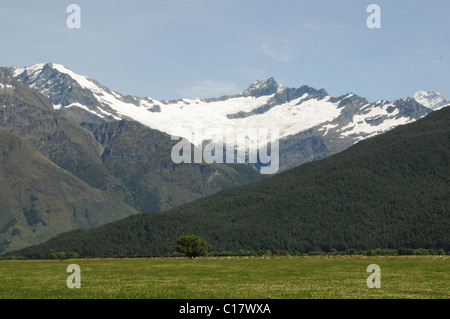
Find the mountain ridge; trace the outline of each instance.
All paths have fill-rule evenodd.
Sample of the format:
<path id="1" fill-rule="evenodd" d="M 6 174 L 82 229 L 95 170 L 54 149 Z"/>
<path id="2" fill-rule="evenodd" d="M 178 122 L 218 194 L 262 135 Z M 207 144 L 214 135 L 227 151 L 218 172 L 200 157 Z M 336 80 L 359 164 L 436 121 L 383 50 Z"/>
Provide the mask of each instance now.
<path id="1" fill-rule="evenodd" d="M 135 121 L 173 136 L 180 136 L 199 146 L 192 137 L 196 126 L 201 125 L 205 134 L 202 138 L 219 143 L 223 142 L 214 135 L 206 135 L 213 130 L 224 132 L 228 130 L 232 131 L 231 140 L 250 130 L 265 128 L 279 131 L 280 143 L 280 171 L 341 151 L 363 139 L 385 132 L 397 126 L 412 122 L 432 112 L 432 108 L 419 103 L 413 98 L 400 99 L 393 101 L 382 101 L 371 102 L 351 92 L 337 97 L 329 96 L 325 89 L 317 89 L 304 85 L 299 88 L 289 88 L 276 82 L 273 77 L 263 80 L 257 80 L 241 93 L 209 99 L 181 99 L 170 101 L 158 101 L 149 97 L 124 96 L 103 86 L 96 81 L 79 75 L 62 65 L 51 63 L 47 63 L 28 68 L 11 68 L 11 72 L 17 79 L 42 93 L 50 102 L 58 112 L 78 122 L 102 122 L 122 119 Z M 312 138 L 324 146 L 316 153 L 314 148 L 309 147 Z M 292 147 L 293 144 L 305 146 L 304 148 Z"/>
<path id="2" fill-rule="evenodd" d="M 89 198 L 95 195 L 86 196 L 86 189 L 97 196 L 99 205 L 112 214 L 111 218 L 97 216 L 99 221 L 110 222 L 115 215 L 123 217 L 131 213 L 159 212 L 224 189 L 262 179 L 260 174 L 244 164 L 231 165 L 223 164 L 175 165 L 171 159 L 171 150 L 176 142 L 168 135 L 138 123 L 124 120 L 108 122 L 95 122 L 84 126 L 56 111 L 42 94 L 15 79 L 6 68 L 0 68 L 0 128 L 5 131 L 1 136 L 19 147 L 26 143 L 29 154 L 22 153 L 24 167 L 18 167 L 4 158 L 1 186 L 2 193 L 10 196 L 0 198 L 0 251 L 18 247 L 19 243 L 30 245 L 57 231 L 68 231 L 70 226 L 79 227 L 98 225 L 92 222 L 93 215 L 102 213 L 101 209 L 89 206 L 82 197 Z M 71 182 L 63 188 L 72 189 L 73 195 L 51 189 L 49 183 L 55 184 L 57 189 L 61 187 L 57 181 L 45 179 L 47 175 Z M 92 210 L 89 222 L 72 223 L 70 214 L 79 216 L 87 214 L 85 210 Z M 60 218 L 61 227 L 51 227 L 38 221 Z M 8 156 L 11 146 L 1 144 L 0 155 Z M 41 163 L 44 156 L 48 163 L 37 168 L 35 163 Z M 117 209 L 111 208 L 106 200 L 116 204 Z M 32 176 L 41 176 L 42 182 L 35 181 Z M 34 155 L 37 151 L 43 156 L 38 158 Z M 28 157 L 35 158 L 31 164 Z M 36 220 L 38 229 L 34 229 Z M 23 235 L 29 239 L 22 240 Z"/>
<path id="3" fill-rule="evenodd" d="M 216 164 L 210 168 L 208 164 L 194 165 L 175 165 L 170 157 L 172 148 L 176 144 L 167 133 L 154 130 L 138 122 L 125 120 L 105 122 L 95 122 L 83 125 L 67 118 L 52 107 L 40 93 L 18 81 L 4 69 L 0 69 L 0 75 L 6 84 L 18 88 L 8 93 L 4 89 L 0 91 L 0 125 L 10 133 L 22 138 L 59 166 L 69 171 L 93 187 L 103 189 L 117 196 L 132 206 L 139 200 L 135 192 L 149 199 L 146 204 L 135 206 L 140 212 L 160 211 L 216 191 L 260 179 L 259 173 L 243 164 L 229 166 L 225 164 Z M 216 183 L 210 183 L 193 187 L 195 183 L 181 173 L 183 171 L 199 184 L 215 176 Z M 124 174 L 125 169 L 131 170 L 141 166 L 141 172 Z M 107 134 L 113 134 L 120 139 L 116 141 L 106 140 Z M 45 65 L 41 68 L 47 72 L 55 72 L 50 66 Z M 170 194 L 170 182 L 179 193 Z M 122 161 L 121 165 L 112 165 L 110 161 L 114 157 L 116 163 Z M 220 176 L 215 175 L 215 170 L 220 171 Z M 148 177 L 148 183 L 143 180 L 144 176 Z M 29 74 L 37 81 L 39 77 Z M 98 129 L 103 126 L 103 133 Z M 161 162 L 154 161 L 157 157 Z M 139 157 L 132 156 L 139 153 Z M 144 165 L 147 169 L 143 172 Z M 50 84 L 49 89 L 54 88 Z M 160 186 L 156 181 L 160 181 Z"/>

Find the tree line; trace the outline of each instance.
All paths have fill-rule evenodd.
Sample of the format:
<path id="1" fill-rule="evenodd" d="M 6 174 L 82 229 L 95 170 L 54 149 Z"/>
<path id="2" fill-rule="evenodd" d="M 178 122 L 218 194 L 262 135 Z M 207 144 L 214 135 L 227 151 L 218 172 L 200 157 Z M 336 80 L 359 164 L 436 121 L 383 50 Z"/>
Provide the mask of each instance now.
<path id="1" fill-rule="evenodd" d="M 210 251 L 203 255 L 196 257 L 272 257 L 295 256 L 445 256 L 450 255 L 450 251 L 445 252 L 442 248 L 438 250 L 421 248 L 415 249 L 382 249 L 378 248 L 373 250 L 365 250 L 349 249 L 346 251 L 339 251 L 335 250 L 327 252 L 321 251 L 311 251 L 306 253 L 282 251 L 276 250 L 272 252 L 271 250 L 259 251 L 246 251 L 242 250 L 234 252 L 232 251 L 220 251 L 222 252 Z M 101 258 L 101 256 L 85 257 L 80 257 L 76 252 L 59 252 L 51 251 L 47 254 L 43 254 L 40 256 L 34 256 L 30 257 L 10 255 L 4 256 L 0 256 L 0 260 L 32 260 L 36 259 L 49 260 L 61 260 L 83 258 Z M 114 256 L 111 258 L 177 258 L 181 257 L 192 258 L 180 252 L 176 251 L 172 253 L 144 255 L 120 255 Z"/>
<path id="2" fill-rule="evenodd" d="M 422 248 L 414 249 L 402 247 L 398 249 L 383 249 L 379 248 L 371 250 L 359 250 L 352 248 L 342 251 L 335 249 L 328 251 L 310 251 L 306 254 L 298 252 L 290 252 L 285 250 L 281 250 L 248 251 L 241 249 L 237 251 L 223 251 L 219 252 L 210 250 L 212 246 L 202 237 L 194 235 L 186 235 L 179 237 L 176 243 L 177 247 L 176 252 L 159 255 L 126 255 L 112 256 L 115 258 L 129 258 L 182 257 L 194 258 L 207 256 L 212 257 L 268 257 L 291 256 L 354 256 L 358 255 L 363 256 L 403 256 L 450 255 L 450 251 L 446 252 L 442 249 L 426 249 Z M 0 259 L 15 260 L 38 259 L 57 259 L 61 260 L 70 259 L 76 259 L 81 257 L 75 252 L 58 252 L 51 250 L 47 254 L 43 253 L 37 258 L 34 256 L 30 258 L 23 256 L 10 255 L 6 257 L 0 256 Z"/>

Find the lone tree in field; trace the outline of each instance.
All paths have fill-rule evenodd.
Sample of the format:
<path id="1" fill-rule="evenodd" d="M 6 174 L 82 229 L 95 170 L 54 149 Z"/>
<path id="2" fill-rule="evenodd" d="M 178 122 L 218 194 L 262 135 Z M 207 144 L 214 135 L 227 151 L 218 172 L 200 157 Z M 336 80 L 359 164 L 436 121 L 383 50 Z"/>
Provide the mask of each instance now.
<path id="1" fill-rule="evenodd" d="M 193 258 L 206 255 L 211 246 L 204 238 L 198 236 L 192 235 L 186 235 L 181 237 L 177 241 L 177 251 L 183 253 L 188 257 Z"/>

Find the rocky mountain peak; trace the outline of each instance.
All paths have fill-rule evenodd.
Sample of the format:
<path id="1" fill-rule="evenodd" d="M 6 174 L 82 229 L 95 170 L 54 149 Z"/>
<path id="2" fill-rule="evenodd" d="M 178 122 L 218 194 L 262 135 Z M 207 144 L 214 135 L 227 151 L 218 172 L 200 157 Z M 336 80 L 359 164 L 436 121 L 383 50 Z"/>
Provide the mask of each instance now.
<path id="1" fill-rule="evenodd" d="M 444 96 L 437 92 L 433 91 L 420 91 L 414 94 L 414 99 L 419 103 L 425 106 L 434 110 L 440 109 L 441 108 L 447 105 L 450 105 L 450 100 L 446 99 Z"/>
<path id="2" fill-rule="evenodd" d="M 244 96 L 251 96 L 258 97 L 266 95 L 271 95 L 278 92 L 283 86 L 279 85 L 273 77 L 268 78 L 270 79 L 264 80 L 258 80 L 256 81 L 247 88 L 243 93 Z"/>

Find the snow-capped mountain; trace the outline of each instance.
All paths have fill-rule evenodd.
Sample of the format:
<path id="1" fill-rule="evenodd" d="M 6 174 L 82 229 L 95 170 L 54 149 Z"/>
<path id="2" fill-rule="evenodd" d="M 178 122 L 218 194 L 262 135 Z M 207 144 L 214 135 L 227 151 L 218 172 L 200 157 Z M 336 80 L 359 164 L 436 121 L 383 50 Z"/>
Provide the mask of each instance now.
<path id="1" fill-rule="evenodd" d="M 281 170 L 324 157 L 340 151 L 363 139 L 385 132 L 397 126 L 417 120 L 432 111 L 438 99 L 425 94 L 393 101 L 378 101 L 372 103 L 363 98 L 351 93 L 337 97 L 329 96 L 324 89 L 317 89 L 304 85 L 299 88 L 289 88 L 276 82 L 273 78 L 263 81 L 257 81 L 244 91 L 236 95 L 207 99 L 183 99 L 172 101 L 161 101 L 146 97 L 125 96 L 117 92 L 112 91 L 86 76 L 79 75 L 61 64 L 45 63 L 26 68 L 11 68 L 12 73 L 18 80 L 40 92 L 58 111 L 79 122 L 100 122 L 124 119 L 137 121 L 147 126 L 175 136 L 182 136 L 198 146 L 200 141 L 192 134 L 201 127 L 203 140 L 218 140 L 224 137 L 216 132 L 222 132 L 226 135 L 225 140 L 229 141 L 239 135 L 262 128 L 278 132 L 280 147 L 280 158 Z"/>
<path id="2" fill-rule="evenodd" d="M 425 106 L 434 110 L 437 110 L 445 106 L 450 105 L 450 100 L 446 99 L 444 96 L 437 92 L 433 91 L 420 91 L 414 94 L 414 99 L 419 103 Z"/>

